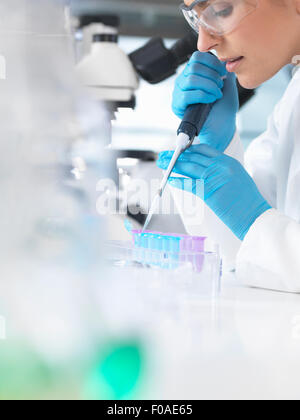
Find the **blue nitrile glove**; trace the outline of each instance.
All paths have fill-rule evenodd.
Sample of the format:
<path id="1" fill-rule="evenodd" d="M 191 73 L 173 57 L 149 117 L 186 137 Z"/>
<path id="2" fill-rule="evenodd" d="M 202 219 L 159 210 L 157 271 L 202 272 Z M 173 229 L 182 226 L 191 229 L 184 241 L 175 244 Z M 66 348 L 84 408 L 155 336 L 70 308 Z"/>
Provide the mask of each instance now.
<path id="1" fill-rule="evenodd" d="M 201 144 L 207 144 L 222 152 L 226 150 L 234 136 L 236 129 L 236 117 L 239 107 L 239 100 L 235 73 L 227 73 L 225 64 L 220 62 L 218 58 L 208 53 L 195 52 L 183 72 L 176 80 L 173 96 L 173 102 L 172 107 L 175 114 L 182 119 L 186 110 L 189 105 L 200 103 L 215 103 L 213 108 L 200 134 L 199 139 Z M 221 79 L 226 76 L 225 80 Z"/>
<path id="2" fill-rule="evenodd" d="M 243 240 L 248 231 L 257 218 L 271 207 L 262 196 L 253 180 L 240 163 L 236 160 L 206 145 L 200 145 L 192 147 L 182 154 L 177 163 L 174 172 L 190 178 L 191 179 L 179 178 L 171 178 L 169 182 L 171 186 L 188 191 L 200 196 L 212 210 L 231 230 L 239 239 Z M 167 169 L 171 158 L 174 152 L 164 152 L 159 155 L 158 166 L 162 169 Z M 203 188 L 199 188 L 200 179 L 204 185 L 204 195 Z"/>

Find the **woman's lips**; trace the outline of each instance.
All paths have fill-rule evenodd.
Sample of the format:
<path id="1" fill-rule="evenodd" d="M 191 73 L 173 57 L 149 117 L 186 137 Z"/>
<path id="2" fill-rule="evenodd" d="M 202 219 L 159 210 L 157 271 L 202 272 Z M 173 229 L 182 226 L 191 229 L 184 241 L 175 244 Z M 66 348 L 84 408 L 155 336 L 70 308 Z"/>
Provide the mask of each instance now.
<path id="1" fill-rule="evenodd" d="M 245 57 L 239 57 L 233 60 L 227 61 L 226 66 L 227 71 L 230 72 L 235 72 L 237 70 L 244 58 Z"/>

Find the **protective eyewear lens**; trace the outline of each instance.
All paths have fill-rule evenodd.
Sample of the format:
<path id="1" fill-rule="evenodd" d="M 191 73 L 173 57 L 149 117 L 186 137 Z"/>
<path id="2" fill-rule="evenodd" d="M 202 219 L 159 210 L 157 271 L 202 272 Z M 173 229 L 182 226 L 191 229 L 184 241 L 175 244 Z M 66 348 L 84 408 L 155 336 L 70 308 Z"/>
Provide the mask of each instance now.
<path id="1" fill-rule="evenodd" d="M 237 27 L 243 19 L 258 8 L 258 0 L 196 0 L 189 6 L 183 4 L 180 6 L 183 13 L 190 26 L 199 34 L 199 25 L 210 32 L 221 36 L 232 31 L 237 28 Z"/>

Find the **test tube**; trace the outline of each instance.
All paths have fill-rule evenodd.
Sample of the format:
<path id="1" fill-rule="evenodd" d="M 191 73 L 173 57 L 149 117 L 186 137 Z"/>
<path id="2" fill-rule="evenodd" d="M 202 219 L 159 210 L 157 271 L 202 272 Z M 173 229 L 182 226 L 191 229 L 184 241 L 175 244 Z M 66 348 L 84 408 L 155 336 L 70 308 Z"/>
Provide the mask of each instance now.
<path id="1" fill-rule="evenodd" d="M 145 264 L 149 264 L 149 235 L 148 233 L 145 233 L 141 234 L 141 263 L 145 265 Z"/>
<path id="2" fill-rule="evenodd" d="M 189 237 L 190 236 L 178 234 L 168 234 L 169 238 L 180 238 L 180 261 L 184 261 L 185 259 L 185 257 L 184 252 L 186 247 L 185 245 L 186 241 Z"/>
<path id="3" fill-rule="evenodd" d="M 193 248 L 193 251 L 198 252 L 204 252 L 205 244 L 206 237 L 192 237 Z"/>
<path id="4" fill-rule="evenodd" d="M 183 235 L 181 236 L 180 249 L 180 261 L 183 262 L 189 262 L 190 260 L 190 253 L 192 248 L 191 243 L 191 237 L 187 235 Z"/>
<path id="5" fill-rule="evenodd" d="M 163 234 L 161 237 L 161 267 L 166 269 L 169 268 L 169 260 L 171 249 L 171 239 L 167 234 Z"/>
<path id="6" fill-rule="evenodd" d="M 155 235 L 155 260 L 156 266 L 161 267 L 162 267 L 163 255 L 163 237 L 161 233 Z"/>
<path id="7" fill-rule="evenodd" d="M 181 261 L 185 262 L 188 261 L 189 261 L 189 254 L 191 250 L 191 237 L 186 235 L 182 237 L 181 244 Z"/>
<path id="8" fill-rule="evenodd" d="M 171 238 L 169 236 L 165 235 L 162 238 L 162 248 L 163 252 L 168 253 L 171 251 Z"/>
<path id="9" fill-rule="evenodd" d="M 204 237 L 193 237 L 192 239 L 193 243 L 194 263 L 193 262 L 194 268 L 194 270 L 199 273 L 202 272 L 204 262 L 205 254 L 204 256 L 205 242 L 206 238 Z"/>
<path id="10" fill-rule="evenodd" d="M 177 268 L 179 264 L 178 264 L 180 257 L 180 244 L 181 238 L 177 236 L 170 236 L 170 250 L 171 264 L 170 268 Z"/>
<path id="11" fill-rule="evenodd" d="M 149 257 L 149 264 L 151 265 L 155 265 L 156 263 L 156 237 L 157 235 L 153 233 L 148 233 L 148 243 L 149 253 L 148 251 Z"/>

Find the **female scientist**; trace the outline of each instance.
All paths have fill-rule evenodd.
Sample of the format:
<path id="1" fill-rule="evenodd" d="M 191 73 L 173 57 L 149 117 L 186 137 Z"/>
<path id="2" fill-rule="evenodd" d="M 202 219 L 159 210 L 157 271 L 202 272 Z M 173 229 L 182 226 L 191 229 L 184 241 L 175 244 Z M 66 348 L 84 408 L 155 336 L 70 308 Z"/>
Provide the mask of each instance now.
<path id="1" fill-rule="evenodd" d="M 198 194 L 205 203 L 205 211 L 203 226 L 210 227 L 205 233 L 220 241 L 226 255 L 226 247 L 231 248 L 233 239 L 238 243 L 236 258 L 236 272 L 239 280 L 251 286 L 291 292 L 300 292 L 300 71 L 296 65 L 300 62 L 300 0 L 187 0 L 181 7 L 189 23 L 199 34 L 198 49 L 181 75 L 177 78 L 173 98 L 173 110 L 178 117 L 182 117 L 188 105 L 199 103 L 214 103 L 211 113 L 199 137 L 199 144 L 193 146 L 182 155 L 173 171 L 181 176 L 171 178 L 169 185 L 182 194 Z M 278 71 L 288 64 L 295 64 L 292 79 L 282 99 L 269 119 L 267 131 L 251 143 L 244 158 L 240 140 L 236 130 L 236 116 L 238 109 L 238 97 L 235 76 L 244 88 L 255 88 L 274 76 Z M 166 169 L 173 152 L 163 152 L 158 161 L 159 168 Z M 200 194 L 195 186 L 200 179 L 204 186 L 204 193 Z M 189 233 L 202 233 L 194 227 L 187 226 Z M 220 59 L 206 53 L 213 49 Z M 244 168 L 244 161 L 249 174 Z"/>

